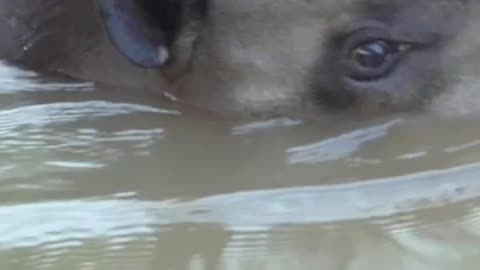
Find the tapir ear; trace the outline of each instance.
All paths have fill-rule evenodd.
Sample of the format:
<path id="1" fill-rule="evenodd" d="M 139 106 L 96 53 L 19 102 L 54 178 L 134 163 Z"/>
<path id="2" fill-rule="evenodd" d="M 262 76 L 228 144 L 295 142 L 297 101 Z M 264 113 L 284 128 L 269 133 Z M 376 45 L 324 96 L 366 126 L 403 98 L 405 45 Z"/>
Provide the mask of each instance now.
<path id="1" fill-rule="evenodd" d="M 164 66 L 170 56 L 170 50 L 173 43 L 180 28 L 182 4 L 183 0 L 97 0 L 100 15 L 103 20 L 106 30 L 114 46 L 133 63 L 142 67 L 149 68 L 156 68 Z"/>

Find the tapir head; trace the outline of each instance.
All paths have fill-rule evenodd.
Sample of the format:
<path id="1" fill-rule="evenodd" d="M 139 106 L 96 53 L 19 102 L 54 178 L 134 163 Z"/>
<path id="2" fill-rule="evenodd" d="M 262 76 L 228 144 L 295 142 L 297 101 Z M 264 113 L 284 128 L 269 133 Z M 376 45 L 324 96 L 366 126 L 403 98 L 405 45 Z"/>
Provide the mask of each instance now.
<path id="1" fill-rule="evenodd" d="M 466 55 L 467 48 L 461 38 L 467 31 L 471 16 L 473 4 L 460 0 L 254 0 L 247 1 L 230 0 L 96 0 L 99 13 L 109 37 L 115 48 L 135 65 L 148 69 L 156 69 L 168 79 L 170 90 L 184 99 L 220 111 L 263 112 L 299 110 L 321 108 L 357 108 L 392 109 L 419 108 L 447 86 L 457 61 Z"/>

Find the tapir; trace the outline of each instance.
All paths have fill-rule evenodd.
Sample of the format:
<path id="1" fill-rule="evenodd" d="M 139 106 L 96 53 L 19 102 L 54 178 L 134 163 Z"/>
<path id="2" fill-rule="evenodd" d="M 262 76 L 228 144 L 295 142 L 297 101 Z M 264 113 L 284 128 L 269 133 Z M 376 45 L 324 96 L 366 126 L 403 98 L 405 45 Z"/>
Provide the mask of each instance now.
<path id="1" fill-rule="evenodd" d="M 73 77 L 115 85 L 147 87 L 166 94 L 184 102 L 222 114 L 237 115 L 281 114 L 295 112 L 320 114 L 325 110 L 352 110 L 381 111 L 418 109 L 428 105 L 438 95 L 446 91 L 460 78 L 469 65 L 473 71 L 475 53 L 480 46 L 479 2 L 467 0 L 0 0 L 0 59 L 37 69 L 59 72 Z"/>

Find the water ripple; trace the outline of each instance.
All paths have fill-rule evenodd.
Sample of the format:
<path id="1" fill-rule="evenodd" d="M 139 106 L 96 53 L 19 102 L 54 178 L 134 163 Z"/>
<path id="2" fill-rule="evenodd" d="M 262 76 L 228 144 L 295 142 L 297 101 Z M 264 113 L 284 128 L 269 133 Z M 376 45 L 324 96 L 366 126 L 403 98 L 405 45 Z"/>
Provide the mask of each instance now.
<path id="1" fill-rule="evenodd" d="M 263 121 L 259 121 L 242 125 L 234 126 L 232 129 L 232 135 L 243 135 L 266 130 L 270 130 L 277 127 L 287 127 L 298 126 L 304 122 L 300 120 L 295 120 L 288 118 L 279 118 Z"/>
<path id="2" fill-rule="evenodd" d="M 249 228 L 253 231 L 267 231 L 273 226 L 285 224 L 298 224 L 327 223 L 385 217 L 431 207 L 438 207 L 480 197 L 480 185 L 477 180 L 480 169 L 480 163 L 451 169 L 380 180 L 374 180 L 361 183 L 316 187 L 307 187 L 276 190 L 238 193 L 219 195 L 186 202 L 180 202 L 173 200 L 163 201 L 145 201 L 114 196 L 107 198 L 52 202 L 6 206 L 0 207 L 0 220 L 9 220 L 9 223 L 0 223 L 0 247 L 7 248 L 56 243 L 65 239 L 74 239 L 78 240 L 99 237 L 122 238 L 132 235 L 150 236 L 158 232 L 159 227 L 177 224 L 221 224 L 230 230 L 245 233 Z M 462 175 L 453 185 L 451 182 L 452 176 Z"/>
<path id="3" fill-rule="evenodd" d="M 4 110 L 0 111 L 0 135 L 11 135 L 11 130 L 23 126 L 29 126 L 33 128 L 48 125 L 57 125 L 77 121 L 81 119 L 96 119 L 104 117 L 115 116 L 138 113 L 179 114 L 175 111 L 156 108 L 144 105 L 124 103 L 117 103 L 99 100 L 94 100 L 83 102 L 66 102 L 43 104 L 24 106 L 8 110 Z"/>
<path id="4" fill-rule="evenodd" d="M 20 69 L 16 67 L 5 65 L 0 60 L 0 93 L 4 94 L 9 93 L 29 92 L 48 91 L 90 91 L 95 89 L 95 84 L 90 82 L 70 82 L 66 83 L 58 82 L 46 82 L 40 79 L 42 78 L 37 73 Z"/>
<path id="5" fill-rule="evenodd" d="M 382 125 L 361 129 L 316 143 L 302 146 L 294 147 L 287 150 L 288 156 L 288 162 L 291 164 L 313 164 L 336 160 L 347 157 L 352 153 L 358 150 L 360 146 L 367 142 L 375 140 L 386 136 L 389 129 L 401 122 L 400 120 L 393 120 Z"/>
<path id="6" fill-rule="evenodd" d="M 83 102 L 68 102 L 31 105 L 0 111 L 0 152 L 5 156 L 0 162 L 0 180 L 11 178 L 27 178 L 38 179 L 39 174 L 49 171 L 60 170 L 79 170 L 104 168 L 112 161 L 117 160 L 123 156 L 132 154 L 145 156 L 149 154 L 149 147 L 164 136 L 164 129 L 155 127 L 145 128 L 135 128 L 133 122 L 127 129 L 101 130 L 89 126 L 99 126 L 95 121 L 111 120 L 125 121 L 120 117 L 140 117 L 147 114 L 162 115 L 176 115 L 175 111 L 166 110 L 143 105 L 124 103 L 117 103 L 98 100 Z"/>

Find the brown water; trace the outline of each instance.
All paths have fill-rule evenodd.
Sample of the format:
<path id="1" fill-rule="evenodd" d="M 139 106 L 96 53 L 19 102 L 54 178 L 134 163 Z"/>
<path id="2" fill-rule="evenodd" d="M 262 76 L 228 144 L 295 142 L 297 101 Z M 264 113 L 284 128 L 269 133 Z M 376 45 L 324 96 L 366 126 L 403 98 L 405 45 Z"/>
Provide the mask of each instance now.
<path id="1" fill-rule="evenodd" d="M 137 89 L 113 89 L 94 84 L 44 76 L 0 65 L 0 270 L 33 269 L 133 269 L 137 270 L 236 269 L 370 269 L 477 269 L 480 261 L 480 124 L 478 116 L 442 117 L 424 113 L 363 119 L 341 116 L 312 121 L 290 118 L 243 122 L 236 122 L 182 113 L 171 105 L 159 103 L 158 95 Z"/>

